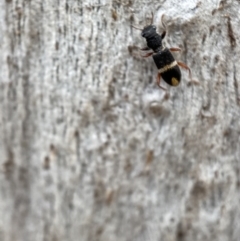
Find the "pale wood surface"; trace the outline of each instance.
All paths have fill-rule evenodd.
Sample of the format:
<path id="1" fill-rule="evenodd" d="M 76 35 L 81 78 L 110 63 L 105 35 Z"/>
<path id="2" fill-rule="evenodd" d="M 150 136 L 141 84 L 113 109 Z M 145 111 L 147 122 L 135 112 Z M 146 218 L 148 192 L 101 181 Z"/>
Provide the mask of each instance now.
<path id="1" fill-rule="evenodd" d="M 129 0 L 83 1 L 4 0 L 0 4 L 0 134 L 0 241 L 143 241 L 147 240 L 158 241 L 240 241 L 240 231 L 240 173 L 240 119 L 240 50 L 239 46 L 240 32 L 239 1 L 185 1 L 165 0 L 135 1 Z M 155 85 L 157 71 L 151 59 L 140 59 L 132 45 L 144 47 L 145 42 L 138 31 L 129 26 L 144 26 L 154 11 L 154 21 L 161 32 L 160 17 L 164 13 L 168 32 L 164 44 L 169 47 L 181 47 L 183 52 L 175 54 L 177 60 L 185 62 L 192 70 L 193 77 L 200 85 L 189 84 L 188 74 L 184 70 L 181 86 L 171 87 L 161 83 L 169 92 L 169 98 L 165 98 L 164 92 Z"/>

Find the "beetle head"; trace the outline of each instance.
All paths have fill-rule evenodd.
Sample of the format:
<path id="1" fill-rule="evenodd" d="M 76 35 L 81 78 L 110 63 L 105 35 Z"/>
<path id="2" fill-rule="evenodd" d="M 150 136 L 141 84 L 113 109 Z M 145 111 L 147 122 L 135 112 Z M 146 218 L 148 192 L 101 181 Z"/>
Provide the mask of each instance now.
<path id="1" fill-rule="evenodd" d="M 155 35 L 156 33 L 156 26 L 154 25 L 149 25 L 145 27 L 144 26 L 144 30 L 143 28 L 141 35 L 143 36 L 141 37 L 148 38 Z"/>

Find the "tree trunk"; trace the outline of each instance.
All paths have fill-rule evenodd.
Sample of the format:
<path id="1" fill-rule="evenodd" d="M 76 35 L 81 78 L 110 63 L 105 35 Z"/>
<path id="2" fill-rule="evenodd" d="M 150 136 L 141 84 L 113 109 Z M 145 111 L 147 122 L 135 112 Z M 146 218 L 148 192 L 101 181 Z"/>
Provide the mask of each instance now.
<path id="1" fill-rule="evenodd" d="M 194 241 L 240 241 L 240 162 L 240 120 L 240 76 L 239 17 L 240 1 L 190 1 L 159 0 L 143 1 L 122 0 L 90 1 L 49 1 L 5 0 L 0 3 L 0 53 L 1 84 L 0 96 L 0 241 L 115 241 Z M 160 20 L 163 13 L 168 32 L 163 44 L 168 47 L 181 47 L 181 53 L 174 53 L 176 60 L 184 62 L 191 68 L 193 81 L 189 77 L 187 71 L 183 70 L 181 85 L 172 88 L 162 81 L 161 85 L 168 91 L 158 88 L 156 81 L 157 69 L 152 59 L 140 58 L 136 46 L 144 47 L 146 43 L 139 30 L 134 29 L 131 25 L 142 28 L 150 22 L 151 10 L 154 14 L 154 20 L 159 32 L 163 31 Z"/>

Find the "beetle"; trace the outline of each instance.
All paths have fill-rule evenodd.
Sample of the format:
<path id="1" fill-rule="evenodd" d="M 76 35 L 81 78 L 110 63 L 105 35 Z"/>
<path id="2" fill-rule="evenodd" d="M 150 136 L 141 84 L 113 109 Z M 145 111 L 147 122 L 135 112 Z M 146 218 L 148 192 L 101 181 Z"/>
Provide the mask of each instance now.
<path id="1" fill-rule="evenodd" d="M 163 46 L 162 41 L 166 35 L 166 27 L 163 21 L 164 14 L 161 18 L 162 27 L 163 25 L 164 30 L 160 36 L 156 31 L 156 27 L 153 23 L 153 12 L 152 14 L 151 23 L 142 29 L 136 27 L 132 25 L 133 28 L 143 31 L 141 34 L 143 38 L 145 38 L 147 43 L 147 47 L 143 48 L 137 48 L 146 53 L 141 57 L 147 57 L 152 56 L 155 63 L 158 69 L 157 84 L 162 90 L 167 90 L 160 85 L 161 78 L 167 83 L 172 86 L 178 86 L 181 80 L 181 72 L 179 66 L 189 71 L 189 76 L 192 81 L 191 70 L 187 65 L 182 62 L 176 61 L 171 52 L 178 51 L 182 50 L 179 48 L 168 48 Z"/>

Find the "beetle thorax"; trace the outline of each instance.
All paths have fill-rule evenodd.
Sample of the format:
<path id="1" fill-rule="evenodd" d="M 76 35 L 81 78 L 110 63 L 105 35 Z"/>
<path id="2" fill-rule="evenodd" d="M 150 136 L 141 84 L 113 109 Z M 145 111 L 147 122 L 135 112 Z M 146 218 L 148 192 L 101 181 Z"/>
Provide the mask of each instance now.
<path id="1" fill-rule="evenodd" d="M 152 25 L 148 25 L 150 26 L 145 27 L 142 32 L 142 37 L 146 38 L 147 44 L 147 46 L 153 50 L 155 52 L 157 52 L 162 49 L 162 39 L 160 35 L 156 32 L 156 26 Z"/>
<path id="2" fill-rule="evenodd" d="M 147 44 L 147 46 L 153 50 L 155 52 L 157 52 L 161 50 L 162 48 L 162 40 L 160 35 L 156 34 L 156 35 L 152 37 L 146 38 Z"/>

